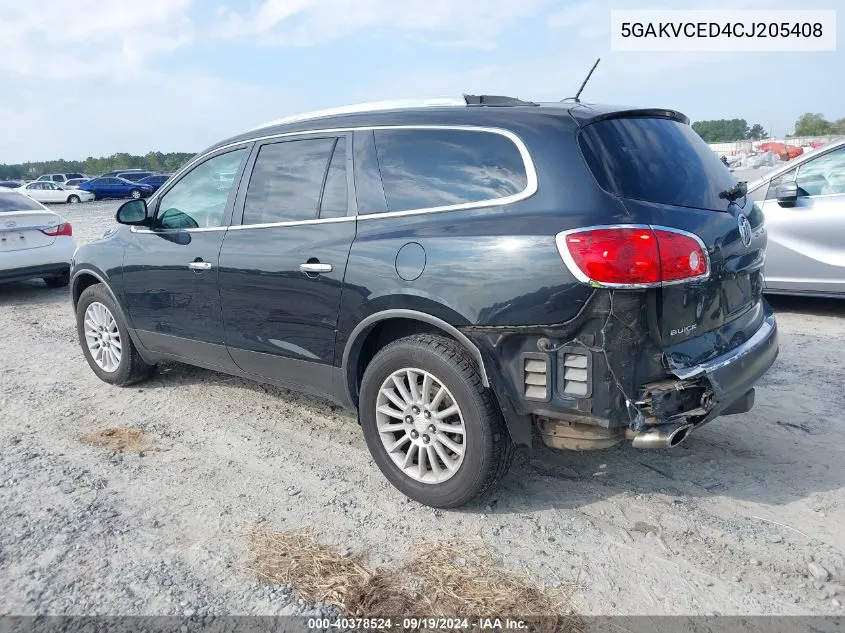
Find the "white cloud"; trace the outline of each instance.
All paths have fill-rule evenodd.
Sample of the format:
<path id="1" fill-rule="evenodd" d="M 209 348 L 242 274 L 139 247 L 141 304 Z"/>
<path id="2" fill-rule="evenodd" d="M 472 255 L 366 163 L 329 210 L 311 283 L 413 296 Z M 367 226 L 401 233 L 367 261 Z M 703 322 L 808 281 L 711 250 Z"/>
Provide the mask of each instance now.
<path id="1" fill-rule="evenodd" d="M 478 0 L 474 2 L 462 2 L 451 0 L 265 0 L 255 9 L 244 14 L 224 7 L 218 9 L 218 35 L 224 38 L 259 36 L 262 44 L 308 46 L 347 36 L 363 29 L 415 32 L 442 32 L 446 46 L 459 41 L 463 46 L 477 38 L 487 38 L 504 30 L 515 20 L 536 15 L 551 0 Z"/>
<path id="2" fill-rule="evenodd" d="M 50 79 L 99 77 L 119 71 L 124 77 L 138 70 L 153 56 L 171 51 L 193 41 L 193 24 L 185 13 L 192 0 L 146 0 L 140 3 L 136 0 L 74 0 L 71 7 L 65 0 L 39 0 L 37 6 L 17 0 L 0 0 L 0 71 L 21 75 L 36 75 Z"/>

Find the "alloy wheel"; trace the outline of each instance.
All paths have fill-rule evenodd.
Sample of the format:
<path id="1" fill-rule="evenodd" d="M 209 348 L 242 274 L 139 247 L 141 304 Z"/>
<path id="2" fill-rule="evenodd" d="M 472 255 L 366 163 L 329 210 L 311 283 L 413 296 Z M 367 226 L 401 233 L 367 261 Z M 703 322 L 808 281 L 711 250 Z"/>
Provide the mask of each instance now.
<path id="1" fill-rule="evenodd" d="M 392 373 L 381 385 L 376 402 L 376 424 L 383 447 L 394 463 L 408 476 L 417 481 L 428 484 L 440 484 L 454 476 L 463 462 L 466 446 L 466 428 L 461 410 L 450 391 L 436 376 L 424 370 L 412 368 L 403 368 Z"/>
<path id="2" fill-rule="evenodd" d="M 108 308 L 100 302 L 93 302 L 86 309 L 84 317 L 84 330 L 87 347 L 95 363 L 103 370 L 110 373 L 117 370 L 121 360 L 122 348 L 120 336 L 116 320 Z"/>

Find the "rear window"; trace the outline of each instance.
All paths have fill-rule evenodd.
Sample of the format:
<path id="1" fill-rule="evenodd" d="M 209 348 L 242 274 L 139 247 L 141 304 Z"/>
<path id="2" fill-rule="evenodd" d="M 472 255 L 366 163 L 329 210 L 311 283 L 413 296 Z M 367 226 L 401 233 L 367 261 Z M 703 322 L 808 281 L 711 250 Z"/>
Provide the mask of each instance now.
<path id="1" fill-rule="evenodd" d="M 527 175 L 522 157 L 513 141 L 500 134 L 481 131 L 453 130 L 375 130 L 375 137 L 379 168 L 389 211 L 401 211 L 490 201 L 520 193 L 527 187 Z"/>
<path id="2" fill-rule="evenodd" d="M 667 119 L 647 118 L 622 118 L 600 121 L 584 128 L 580 136 L 580 145 L 586 161 L 601 187 L 607 191 L 621 197 L 679 206 L 725 211 L 728 205 L 727 200 L 719 198 L 719 193 L 733 186 L 736 182 L 729 170 L 689 125 Z"/>
<path id="3" fill-rule="evenodd" d="M 29 197 L 15 192 L 0 192 L 0 213 L 5 212 L 39 210 L 44 210 L 41 206 Z"/>

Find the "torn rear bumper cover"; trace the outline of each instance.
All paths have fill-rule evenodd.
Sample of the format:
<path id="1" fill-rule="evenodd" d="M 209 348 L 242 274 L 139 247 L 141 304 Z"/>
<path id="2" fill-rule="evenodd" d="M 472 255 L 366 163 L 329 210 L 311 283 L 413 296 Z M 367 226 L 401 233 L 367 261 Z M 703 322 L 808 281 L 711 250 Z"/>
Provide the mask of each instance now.
<path id="1" fill-rule="evenodd" d="M 729 352 L 705 362 L 691 366 L 678 365 L 669 360 L 670 371 L 679 379 L 688 380 L 699 378 L 707 379 L 713 391 L 715 404 L 703 422 L 708 421 L 728 410 L 739 400 L 746 397 L 760 377 L 772 366 L 776 359 L 779 351 L 777 326 L 774 314 L 769 307 L 765 318 L 756 332 L 744 342 Z"/>

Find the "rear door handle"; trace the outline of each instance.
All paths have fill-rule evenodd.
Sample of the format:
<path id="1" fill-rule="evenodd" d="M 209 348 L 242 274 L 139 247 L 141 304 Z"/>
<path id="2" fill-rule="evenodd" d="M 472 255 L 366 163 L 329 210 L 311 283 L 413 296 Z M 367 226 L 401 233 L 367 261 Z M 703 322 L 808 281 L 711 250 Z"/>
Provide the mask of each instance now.
<path id="1" fill-rule="evenodd" d="M 328 264 L 320 263 L 303 263 L 299 265 L 300 271 L 306 273 L 311 274 L 328 273 L 333 270 L 332 265 Z"/>
<path id="2" fill-rule="evenodd" d="M 195 261 L 188 264 L 188 268 L 196 271 L 209 270 L 212 268 L 212 264 L 209 262 L 199 261 Z"/>

